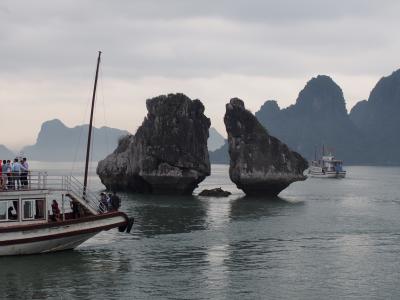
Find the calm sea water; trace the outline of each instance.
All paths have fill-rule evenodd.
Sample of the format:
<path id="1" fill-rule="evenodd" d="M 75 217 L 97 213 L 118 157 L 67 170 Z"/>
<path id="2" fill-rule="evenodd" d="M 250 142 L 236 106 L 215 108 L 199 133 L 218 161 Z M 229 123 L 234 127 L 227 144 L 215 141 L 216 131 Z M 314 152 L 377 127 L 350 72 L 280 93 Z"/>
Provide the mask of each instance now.
<path id="1" fill-rule="evenodd" d="M 348 167 L 348 178 L 341 180 L 313 179 L 293 184 L 276 198 L 246 198 L 229 180 L 227 166 L 213 165 L 213 174 L 202 183 L 200 188 L 221 187 L 234 193 L 229 198 L 173 197 L 124 194 L 122 210 L 135 217 L 136 222 L 130 235 L 116 230 L 101 233 L 75 250 L 51 254 L 0 258 L 0 299 L 297 299 L 400 299 L 400 168 L 380 167 Z M 32 163 L 33 167 L 50 169 L 54 172 L 71 171 L 69 164 Z M 102 188 L 98 179 L 92 173 L 91 184 L 98 191 Z"/>

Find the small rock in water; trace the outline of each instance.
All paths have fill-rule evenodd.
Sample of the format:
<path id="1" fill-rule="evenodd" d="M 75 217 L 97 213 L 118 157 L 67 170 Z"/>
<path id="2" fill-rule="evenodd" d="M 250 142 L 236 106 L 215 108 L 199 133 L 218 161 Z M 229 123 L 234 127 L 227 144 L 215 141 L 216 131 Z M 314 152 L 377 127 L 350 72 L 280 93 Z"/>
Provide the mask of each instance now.
<path id="1" fill-rule="evenodd" d="M 230 193 L 232 192 L 221 190 L 223 189 L 219 187 L 219 188 L 210 189 L 205 189 L 199 193 L 199 196 L 214 197 L 226 197 L 232 194 Z"/>

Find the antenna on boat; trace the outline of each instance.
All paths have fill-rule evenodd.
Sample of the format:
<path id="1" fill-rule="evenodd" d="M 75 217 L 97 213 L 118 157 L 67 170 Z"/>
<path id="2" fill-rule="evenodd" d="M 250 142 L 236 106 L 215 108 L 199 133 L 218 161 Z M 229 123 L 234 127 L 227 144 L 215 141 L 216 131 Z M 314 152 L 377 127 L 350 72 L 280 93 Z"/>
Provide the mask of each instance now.
<path id="1" fill-rule="evenodd" d="M 317 161 L 317 146 L 314 146 L 314 160 Z"/>
<path id="2" fill-rule="evenodd" d="M 85 164 L 84 183 L 83 197 L 85 198 L 86 190 L 87 189 L 88 171 L 90 155 L 90 150 L 93 122 L 94 106 L 95 102 L 97 85 L 101 55 L 102 51 L 98 51 L 98 55 L 96 71 L 94 85 L 92 97 L 91 111 L 90 116 L 90 120 L 88 132 L 88 136 L 87 147 Z"/>

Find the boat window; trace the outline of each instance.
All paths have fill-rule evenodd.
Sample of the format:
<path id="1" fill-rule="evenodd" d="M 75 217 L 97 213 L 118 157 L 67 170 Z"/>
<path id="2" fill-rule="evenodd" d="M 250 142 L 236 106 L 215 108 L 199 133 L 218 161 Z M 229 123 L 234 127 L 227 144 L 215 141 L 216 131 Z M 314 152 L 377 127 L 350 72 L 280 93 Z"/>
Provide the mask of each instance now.
<path id="1" fill-rule="evenodd" d="M 7 220 L 7 202 L 5 201 L 1 201 L 0 204 L 0 219 L 1 221 L 6 220 Z"/>
<path id="2" fill-rule="evenodd" d="M 31 220 L 35 219 L 36 220 L 41 219 L 45 219 L 45 199 L 30 199 L 28 200 L 23 200 L 23 220 Z"/>
<path id="3" fill-rule="evenodd" d="M 0 201 L 0 221 L 18 221 L 18 210 L 19 212 L 18 205 L 19 201 L 17 200 L 8 200 L 6 201 Z"/>
<path id="4" fill-rule="evenodd" d="M 39 199 L 35 201 L 35 219 L 44 219 L 45 217 L 45 200 L 43 199 Z"/>
<path id="5" fill-rule="evenodd" d="M 26 220 L 33 219 L 34 213 L 33 208 L 34 200 L 23 200 L 23 219 Z"/>

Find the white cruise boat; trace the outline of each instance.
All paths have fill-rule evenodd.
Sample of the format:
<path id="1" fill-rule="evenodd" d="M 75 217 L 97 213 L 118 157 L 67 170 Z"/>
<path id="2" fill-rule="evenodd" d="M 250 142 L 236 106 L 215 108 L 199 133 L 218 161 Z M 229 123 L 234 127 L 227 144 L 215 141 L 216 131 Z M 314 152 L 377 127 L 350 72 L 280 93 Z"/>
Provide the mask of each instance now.
<path id="1" fill-rule="evenodd" d="M 119 227 L 121 231 L 130 231 L 133 221 L 125 213 L 114 210 L 109 211 L 96 195 L 85 188 L 78 180 L 71 176 L 50 176 L 44 172 L 31 172 L 28 177 L 28 184 L 17 189 L 11 188 L 0 190 L 0 256 L 33 254 L 72 249 L 76 247 L 101 231 Z M 59 203 L 59 216 L 54 216 L 51 204 L 54 199 Z"/>
<path id="2" fill-rule="evenodd" d="M 75 248 L 101 231 L 117 227 L 122 231 L 130 231 L 134 220 L 129 218 L 126 214 L 118 211 L 117 204 L 111 210 L 102 199 L 88 189 L 87 184 L 94 107 L 101 54 L 99 50 L 92 100 L 86 156 L 84 180 L 83 184 L 72 176 L 50 176 L 45 172 L 29 172 L 25 178 L 18 174 L 8 174 L 2 177 L 3 183 L 0 189 L 0 256 L 33 254 L 51 252 Z M 61 202 L 61 209 L 58 207 Z"/>
<path id="3" fill-rule="evenodd" d="M 335 159 L 334 155 L 328 154 L 330 155 L 323 155 L 321 159 L 312 161 L 308 171 L 309 176 L 313 177 L 324 178 L 343 178 L 346 176 L 346 172 L 343 168 L 343 161 Z"/>

